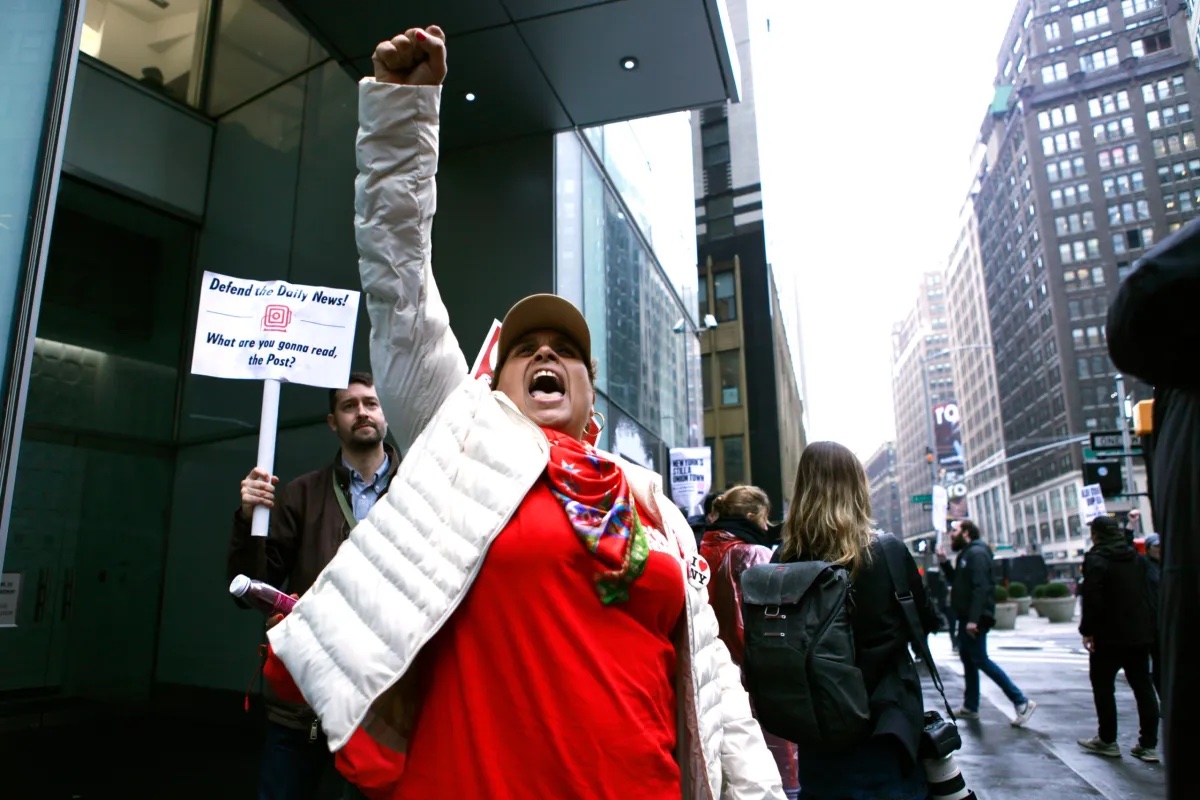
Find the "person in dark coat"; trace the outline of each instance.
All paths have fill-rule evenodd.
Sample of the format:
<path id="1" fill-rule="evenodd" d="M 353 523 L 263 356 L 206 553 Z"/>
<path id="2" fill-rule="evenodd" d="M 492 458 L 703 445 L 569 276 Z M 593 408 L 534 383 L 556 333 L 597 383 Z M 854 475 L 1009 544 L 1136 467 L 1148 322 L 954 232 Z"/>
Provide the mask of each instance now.
<path id="1" fill-rule="evenodd" d="M 992 551 L 982 539 L 981 530 L 970 520 L 955 523 L 952 535 L 952 548 L 958 555 L 952 566 L 942 550 L 938 554 L 942 571 L 951 581 L 951 612 L 957 617 L 959 648 L 959 655 L 964 667 L 964 705 L 956 711 L 956 716 L 967 719 L 979 719 L 980 673 L 987 675 L 1003 691 L 1014 707 L 1015 716 L 1011 723 L 1015 728 L 1024 725 L 1037 709 L 1037 702 L 1028 699 L 1002 668 L 990 659 L 987 650 L 987 633 L 995 623 L 995 583 Z"/>
<path id="2" fill-rule="evenodd" d="M 1083 569 L 1081 633 L 1085 649 L 1089 652 L 1089 671 L 1099 726 L 1098 736 L 1079 740 L 1079 745 L 1091 753 L 1118 758 L 1122 754 L 1117 741 L 1117 711 L 1115 697 L 1116 672 L 1123 670 L 1137 702 L 1140 727 L 1139 743 L 1129 751 L 1134 757 L 1147 762 L 1158 762 L 1157 743 L 1160 707 L 1149 674 L 1150 649 L 1153 642 L 1153 618 L 1147 591 L 1146 571 L 1119 522 L 1111 516 L 1099 516 L 1091 524 L 1093 546 L 1085 556 Z"/>
<path id="3" fill-rule="evenodd" d="M 1168 797 L 1174 800 L 1194 797 L 1195 775 L 1187 757 L 1200 746 L 1200 728 L 1194 722 L 1200 711 L 1200 642 L 1195 635 L 1195 621 L 1200 618 L 1200 374 L 1196 355 L 1200 350 L 1200 327 L 1194 319 L 1200 304 L 1200 219 L 1195 219 L 1148 252 L 1121 286 L 1109 311 L 1107 330 L 1108 350 L 1116 367 L 1154 386 L 1153 453 L 1148 462 L 1154 523 L 1163 543 L 1160 629 L 1164 742 Z"/>

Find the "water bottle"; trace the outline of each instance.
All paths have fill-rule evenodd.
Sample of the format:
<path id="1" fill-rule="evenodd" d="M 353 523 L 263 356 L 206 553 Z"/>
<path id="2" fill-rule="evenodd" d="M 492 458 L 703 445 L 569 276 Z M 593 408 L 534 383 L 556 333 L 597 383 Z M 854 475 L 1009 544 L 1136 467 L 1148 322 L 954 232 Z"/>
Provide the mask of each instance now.
<path id="1" fill-rule="evenodd" d="M 279 614 L 286 615 L 291 611 L 297 600 L 264 582 L 252 579 L 239 573 L 232 581 L 229 588 L 231 594 L 268 615 L 273 616 Z"/>

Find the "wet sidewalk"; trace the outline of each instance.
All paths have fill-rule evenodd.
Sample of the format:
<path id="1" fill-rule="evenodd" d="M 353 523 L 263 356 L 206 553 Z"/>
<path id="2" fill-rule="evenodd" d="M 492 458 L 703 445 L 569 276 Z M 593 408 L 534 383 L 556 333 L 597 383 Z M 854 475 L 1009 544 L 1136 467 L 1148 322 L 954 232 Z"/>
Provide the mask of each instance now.
<path id="1" fill-rule="evenodd" d="M 1024 728 L 1016 729 L 1009 724 L 1014 715 L 1011 703 L 986 676 L 981 678 L 982 700 L 979 720 L 960 721 L 964 747 L 956 757 L 965 779 L 981 800 L 1074 800 L 1078 798 L 1104 798 L 1108 800 L 1154 800 L 1165 797 L 1165 779 L 1162 766 L 1143 763 L 1127 754 L 1137 740 L 1137 713 L 1132 693 L 1122 676 L 1117 678 L 1117 701 L 1120 727 L 1117 739 L 1125 756 L 1119 759 L 1099 757 L 1080 750 L 1075 740 L 1096 735 L 1096 719 L 1088 673 L 1088 658 L 1076 629 L 1079 621 L 1054 625 L 1032 615 L 1018 621 L 1017 631 L 992 631 L 988 636 L 989 657 L 1003 668 L 1028 697 L 1038 702 L 1038 710 Z M 952 709 L 962 705 L 962 663 L 952 651 L 945 633 L 931 637 L 930 646 L 943 678 Z M 940 697 L 926 680 L 926 709 L 942 708 Z"/>

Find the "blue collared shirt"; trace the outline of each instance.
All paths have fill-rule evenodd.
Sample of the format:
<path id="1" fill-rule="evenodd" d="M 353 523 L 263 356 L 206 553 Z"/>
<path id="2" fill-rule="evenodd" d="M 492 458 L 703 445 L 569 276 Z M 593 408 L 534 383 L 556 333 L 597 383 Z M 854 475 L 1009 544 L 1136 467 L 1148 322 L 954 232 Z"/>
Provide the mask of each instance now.
<path id="1" fill-rule="evenodd" d="M 366 518 L 371 509 L 388 487 L 390 460 L 389 456 L 385 453 L 385 458 L 370 482 L 368 481 L 348 464 L 343 457 L 343 464 L 349 470 L 350 478 L 350 493 L 351 507 L 356 521 L 361 521 Z"/>

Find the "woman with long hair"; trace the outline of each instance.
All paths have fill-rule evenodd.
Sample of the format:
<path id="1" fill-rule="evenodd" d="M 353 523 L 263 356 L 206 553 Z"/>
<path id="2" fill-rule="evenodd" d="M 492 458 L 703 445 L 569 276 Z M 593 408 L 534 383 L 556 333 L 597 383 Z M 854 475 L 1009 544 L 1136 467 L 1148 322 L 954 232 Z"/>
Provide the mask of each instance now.
<path id="1" fill-rule="evenodd" d="M 403 461 L 389 491 L 354 530 L 312 588 L 268 634 L 275 654 L 319 716 L 332 748 L 363 746 L 374 772 L 351 779 L 371 798 L 599 798 L 782 800 L 781 782 L 707 600 L 707 570 L 683 514 L 662 493 L 660 476 L 587 444 L 603 423 L 594 416 L 596 370 L 587 321 L 568 300 L 538 294 L 516 302 L 502 322 L 493 384 L 471 378 L 436 285 L 431 259 L 441 88 L 447 70 L 445 33 L 434 25 L 380 42 L 374 53 L 375 76 L 360 84 L 355 224 L 364 294 L 371 321 L 371 362 Z"/>
<path id="2" fill-rule="evenodd" d="M 843 749 L 802 748 L 798 754 L 801 800 L 864 800 L 885 797 L 891 800 L 924 800 L 928 791 L 924 771 L 917 757 L 917 746 L 923 726 L 923 702 L 920 680 L 908 651 L 910 637 L 904 613 L 897 600 L 879 532 L 873 528 L 868 481 L 862 464 L 848 448 L 831 441 L 808 444 L 799 461 L 790 511 L 785 522 L 779 559 L 784 562 L 817 560 L 842 565 L 850 572 L 853 587 L 851 616 L 857 660 L 870 700 L 870 734 L 862 741 Z M 905 547 L 904 554 L 909 585 L 927 634 L 937 628 L 937 617 L 926 596 L 915 562 Z"/>
<path id="3" fill-rule="evenodd" d="M 759 486 L 734 486 L 715 499 L 712 505 L 716 519 L 708 524 L 700 544 L 700 552 L 710 566 L 712 577 L 709 584 L 709 596 L 718 620 L 720 637 L 728 649 L 735 664 L 742 666 L 744 650 L 744 631 L 740 582 L 742 573 L 750 567 L 770 562 L 773 546 L 777 543 L 769 521 L 771 505 L 768 495 Z M 792 800 L 798 796 L 796 745 L 764 731 L 766 742 L 775 758 L 786 795 Z"/>

